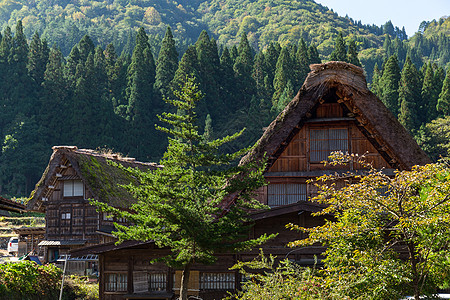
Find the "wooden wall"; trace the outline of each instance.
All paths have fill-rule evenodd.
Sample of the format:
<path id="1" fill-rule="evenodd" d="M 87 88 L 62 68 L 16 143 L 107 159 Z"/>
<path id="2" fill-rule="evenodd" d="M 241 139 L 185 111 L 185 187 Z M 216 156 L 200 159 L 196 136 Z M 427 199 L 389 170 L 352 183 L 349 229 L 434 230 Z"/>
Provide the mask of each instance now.
<path id="1" fill-rule="evenodd" d="M 339 166 L 333 167 L 329 165 L 325 166 L 321 163 L 310 161 L 310 130 L 324 128 L 347 128 L 349 135 L 349 139 L 348 152 L 361 155 L 364 153 L 375 168 L 390 168 L 389 165 L 365 136 L 358 127 L 355 122 L 350 121 L 335 121 L 311 123 L 306 123 L 295 136 L 280 156 L 270 168 L 267 172 L 305 172 L 318 170 L 337 169 L 357 169 L 361 167 L 355 164 L 346 166 Z"/>

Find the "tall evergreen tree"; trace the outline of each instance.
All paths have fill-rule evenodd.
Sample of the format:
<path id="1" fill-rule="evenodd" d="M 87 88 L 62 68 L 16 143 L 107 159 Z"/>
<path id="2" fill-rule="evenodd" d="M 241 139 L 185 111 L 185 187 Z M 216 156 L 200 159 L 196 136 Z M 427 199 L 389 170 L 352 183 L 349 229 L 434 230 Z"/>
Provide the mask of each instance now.
<path id="1" fill-rule="evenodd" d="M 376 62 L 374 69 L 372 79 L 372 83 L 370 84 L 370 88 L 373 93 L 379 98 L 381 99 L 380 85 L 381 75 L 382 75 L 378 67 L 378 65 Z"/>
<path id="2" fill-rule="evenodd" d="M 299 46 L 296 55 L 296 59 L 298 66 L 298 70 L 297 74 L 293 75 L 297 78 L 294 79 L 294 87 L 299 88 L 300 88 L 304 81 L 305 81 L 306 77 L 309 72 L 309 64 L 310 64 L 309 60 L 310 60 L 308 52 L 308 48 L 303 38 L 299 41 Z"/>
<path id="3" fill-rule="evenodd" d="M 274 86 L 273 88 L 274 77 L 276 69 L 276 65 L 280 54 L 281 48 L 278 47 L 278 44 L 270 43 L 266 51 L 265 58 L 265 63 L 267 70 L 267 74 L 265 78 L 264 77 L 265 84 L 265 88 L 270 99 L 270 101 L 274 93 Z"/>
<path id="4" fill-rule="evenodd" d="M 424 78 L 423 82 L 421 95 L 425 106 L 424 117 L 422 121 L 424 123 L 428 123 L 437 117 L 437 112 L 436 108 L 439 96 L 440 91 L 435 84 L 435 80 L 434 71 L 430 62 L 425 67 L 424 74 Z"/>
<path id="5" fill-rule="evenodd" d="M 266 89 L 264 80 L 267 75 L 267 68 L 265 64 L 265 56 L 263 51 L 261 51 L 256 54 L 254 64 L 253 66 L 252 77 L 255 82 L 256 86 L 257 94 L 260 99 L 263 98 L 267 98 L 268 95 Z"/>
<path id="6" fill-rule="evenodd" d="M 87 60 L 87 58 L 91 53 L 93 54 L 95 50 L 95 46 L 93 42 L 89 36 L 85 34 L 78 44 L 78 49 L 80 54 L 80 58 L 83 63 Z"/>
<path id="7" fill-rule="evenodd" d="M 237 57 L 233 67 L 235 74 L 238 92 L 236 96 L 238 96 L 237 102 L 234 108 L 237 109 L 247 108 L 250 103 L 251 97 L 255 94 L 256 90 L 255 83 L 252 77 L 253 61 L 253 52 L 247 39 L 247 35 L 243 33 L 239 44 L 238 51 L 238 57 Z"/>
<path id="8" fill-rule="evenodd" d="M 283 93 L 284 92 L 289 80 L 292 78 L 292 60 L 287 49 L 288 48 L 282 48 L 280 55 L 277 62 L 273 85 L 275 91 L 272 98 L 272 102 L 274 106 L 277 106 Z"/>
<path id="9" fill-rule="evenodd" d="M 44 75 L 49 55 L 49 50 L 46 42 L 41 40 L 38 34 L 39 33 L 35 33 L 32 38 L 29 48 L 28 59 L 28 63 L 27 67 L 29 76 L 33 79 L 34 82 L 39 88 L 44 80 Z"/>
<path id="10" fill-rule="evenodd" d="M 397 116 L 399 112 L 399 107 L 400 103 L 399 98 L 399 84 L 401 76 L 401 71 L 399 67 L 398 62 L 396 55 L 394 55 L 389 58 L 385 64 L 382 75 L 379 82 L 378 86 L 380 95 L 380 99 L 393 114 Z"/>
<path id="11" fill-rule="evenodd" d="M 308 48 L 308 52 L 309 64 L 320 64 L 321 62 L 317 48 L 314 44 L 311 44 Z"/>
<path id="12" fill-rule="evenodd" d="M 199 65 L 197 51 L 195 46 L 189 46 L 184 54 L 181 59 L 177 70 L 176 70 L 174 78 L 171 85 L 174 89 L 178 90 L 182 87 L 186 80 L 186 78 L 191 77 L 198 78 L 199 70 Z"/>
<path id="13" fill-rule="evenodd" d="M 353 39 L 351 39 L 348 44 L 347 60 L 346 61 L 357 66 L 361 67 L 361 64 L 358 58 L 358 55 L 356 43 Z"/>
<path id="14" fill-rule="evenodd" d="M 168 96 L 170 92 L 170 83 L 173 79 L 176 71 L 178 67 L 178 54 L 175 45 L 175 41 L 170 27 L 168 27 L 165 34 L 164 38 L 162 42 L 156 65 L 156 70 L 155 87 L 160 91 L 163 96 Z"/>
<path id="15" fill-rule="evenodd" d="M 330 60 L 333 61 L 346 61 L 347 59 L 347 53 L 346 44 L 343 38 L 342 32 L 339 32 L 335 40 L 335 48 L 331 54 L 330 55 Z"/>
<path id="16" fill-rule="evenodd" d="M 402 70 L 399 89 L 399 97 L 400 107 L 399 120 L 402 125 L 411 132 L 413 132 L 419 128 L 421 124 L 420 113 L 423 108 L 421 94 L 422 83 L 419 72 L 408 56 L 406 59 L 405 64 Z"/>
<path id="17" fill-rule="evenodd" d="M 444 80 L 441 92 L 440 91 L 437 107 L 437 109 L 445 115 L 449 115 L 450 113 L 450 68 L 448 69 L 447 70 L 445 80 Z"/>

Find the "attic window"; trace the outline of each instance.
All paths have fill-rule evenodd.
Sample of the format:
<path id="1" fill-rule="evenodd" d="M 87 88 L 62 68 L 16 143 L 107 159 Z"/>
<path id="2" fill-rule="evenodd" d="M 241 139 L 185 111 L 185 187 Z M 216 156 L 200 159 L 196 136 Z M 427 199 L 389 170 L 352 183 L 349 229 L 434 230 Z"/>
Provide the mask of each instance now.
<path id="1" fill-rule="evenodd" d="M 64 197 L 80 197 L 84 196 L 84 186 L 82 181 L 80 180 L 68 180 L 64 181 Z"/>
<path id="2" fill-rule="evenodd" d="M 307 189 L 305 183 L 295 184 L 268 184 L 268 204 L 270 207 L 274 207 L 296 203 L 300 201 L 307 201 Z"/>
<path id="3" fill-rule="evenodd" d="M 349 151 L 349 147 L 348 128 L 322 128 L 318 129 L 310 129 L 310 162 L 317 162 L 326 161 L 331 152 L 337 151 L 341 151 L 345 153 Z"/>

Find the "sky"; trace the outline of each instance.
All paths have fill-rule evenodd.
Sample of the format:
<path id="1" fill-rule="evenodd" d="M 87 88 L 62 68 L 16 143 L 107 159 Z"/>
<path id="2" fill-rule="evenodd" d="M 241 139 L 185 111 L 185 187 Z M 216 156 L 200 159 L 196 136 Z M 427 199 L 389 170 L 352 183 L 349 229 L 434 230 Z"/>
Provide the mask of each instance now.
<path id="1" fill-rule="evenodd" d="M 328 7 L 338 14 L 343 17 L 347 14 L 351 18 L 356 21 L 360 20 L 364 24 L 374 24 L 380 26 L 391 20 L 393 24 L 401 29 L 404 26 L 408 36 L 412 36 L 418 30 L 419 26 L 422 21 L 430 21 L 434 19 L 438 20 L 441 16 L 450 16 L 450 0 L 369 0 L 316 0 L 314 1 Z"/>

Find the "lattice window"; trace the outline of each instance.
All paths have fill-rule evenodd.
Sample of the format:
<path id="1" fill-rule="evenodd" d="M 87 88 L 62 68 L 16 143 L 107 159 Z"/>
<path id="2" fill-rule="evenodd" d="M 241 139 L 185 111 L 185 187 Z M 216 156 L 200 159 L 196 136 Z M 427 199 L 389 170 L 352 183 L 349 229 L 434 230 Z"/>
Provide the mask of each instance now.
<path id="1" fill-rule="evenodd" d="M 109 292 L 126 291 L 127 291 L 127 282 L 128 278 L 126 273 L 108 273 L 104 275 L 106 275 L 105 286 L 105 291 Z"/>
<path id="2" fill-rule="evenodd" d="M 271 207 L 286 205 L 296 203 L 299 201 L 307 201 L 307 185 L 304 183 L 295 183 L 291 184 L 268 184 L 268 205 Z"/>
<path id="3" fill-rule="evenodd" d="M 310 129 L 310 162 L 317 162 L 326 161 L 331 152 L 337 151 L 341 151 L 345 153 L 349 151 L 349 147 L 348 128 L 327 128 L 323 129 Z"/>
<path id="4" fill-rule="evenodd" d="M 152 291 L 165 291 L 167 288 L 167 274 L 165 273 L 149 273 L 149 284 L 150 282 L 149 290 Z"/>
<path id="5" fill-rule="evenodd" d="M 205 290 L 231 290 L 235 289 L 235 274 L 233 273 L 202 273 L 200 279 L 200 289 Z"/>
<path id="6" fill-rule="evenodd" d="M 80 180 L 66 180 L 68 181 L 64 181 L 64 197 L 73 197 L 84 196 L 84 186 L 82 181 Z"/>

